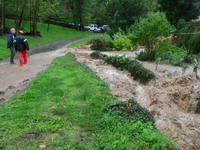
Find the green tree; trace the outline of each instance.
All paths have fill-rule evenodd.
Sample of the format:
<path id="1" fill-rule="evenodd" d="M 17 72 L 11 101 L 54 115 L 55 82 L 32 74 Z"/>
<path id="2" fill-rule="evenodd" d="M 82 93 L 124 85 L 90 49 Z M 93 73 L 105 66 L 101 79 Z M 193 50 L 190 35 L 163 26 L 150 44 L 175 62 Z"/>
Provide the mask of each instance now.
<path id="1" fill-rule="evenodd" d="M 158 10 L 159 4 L 158 5 L 158 0 L 144 0 L 144 7 L 149 11 L 147 12 L 152 12 Z"/>
<path id="2" fill-rule="evenodd" d="M 109 24 L 108 19 L 107 21 L 106 9 L 108 1 L 106 0 L 92 0 L 93 3 L 91 3 L 91 8 L 90 6 L 89 10 L 90 8 L 89 13 L 90 18 L 88 18 L 88 22 L 90 20 L 91 23 L 97 23 L 98 25 Z"/>
<path id="3" fill-rule="evenodd" d="M 132 24 L 141 16 L 147 13 L 147 9 L 145 9 L 144 4 L 144 0 L 109 0 L 109 1 L 106 8 L 107 16 L 106 14 L 108 22 L 110 22 L 112 26 L 112 28 L 117 29 L 120 27 L 121 28 L 124 30 Z"/>
<path id="4" fill-rule="evenodd" d="M 147 50 L 151 52 L 152 52 L 152 50 L 156 48 L 157 42 L 159 41 L 158 37 L 161 36 L 167 37 L 171 34 L 169 33 L 174 30 L 174 27 L 170 25 L 170 24 L 166 18 L 166 15 L 163 13 L 159 12 L 153 13 L 155 12 L 149 12 L 146 17 L 140 18 L 138 22 L 137 22 L 131 27 L 131 31 L 132 33 L 130 37 L 132 40 L 132 41 L 140 44 L 144 44 Z"/>
<path id="5" fill-rule="evenodd" d="M 171 24 L 177 26 L 177 24 L 180 19 L 184 19 L 186 21 L 190 21 L 192 19 L 197 19 L 197 18 L 199 14 L 199 7 L 198 9 L 197 4 L 198 0 L 158 0 L 158 2 L 160 5 L 160 10 L 165 12 L 168 20 L 169 20 Z"/>
<path id="6" fill-rule="evenodd" d="M 68 4 L 69 3 L 72 14 L 73 19 L 73 23 L 74 23 L 76 27 L 78 27 L 79 30 L 83 30 L 84 19 L 84 15 L 87 7 L 88 7 L 88 4 L 91 3 L 87 0 L 68 0 Z"/>
<path id="7" fill-rule="evenodd" d="M 54 22 L 58 21 L 59 23 L 61 20 L 61 16 L 64 16 L 64 12 L 63 14 L 64 9 L 61 5 L 60 0 L 50 0 L 46 1 L 42 3 L 41 4 L 39 14 L 40 21 L 45 22 L 48 24 L 47 29 L 48 32 L 50 29 L 50 23 L 53 21 Z"/>

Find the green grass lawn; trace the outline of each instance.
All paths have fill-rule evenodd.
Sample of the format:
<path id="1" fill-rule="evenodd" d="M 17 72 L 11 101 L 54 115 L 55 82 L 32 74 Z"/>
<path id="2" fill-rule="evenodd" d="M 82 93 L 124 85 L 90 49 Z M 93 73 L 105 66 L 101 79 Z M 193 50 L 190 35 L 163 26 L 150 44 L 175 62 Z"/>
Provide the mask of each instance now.
<path id="1" fill-rule="evenodd" d="M 84 44 L 88 43 L 91 39 L 99 37 L 100 36 L 94 36 L 96 37 L 91 37 L 82 39 L 69 45 L 67 48 L 72 48 L 80 44 Z"/>
<path id="2" fill-rule="evenodd" d="M 31 82 L 30 86 L 24 93 L 19 95 L 12 100 L 0 106 L 0 149 L 7 150 L 37 150 L 41 149 L 50 150 L 95 150 L 99 149 L 104 150 L 141 150 L 145 149 L 160 150 L 169 150 L 175 149 L 172 143 L 158 131 L 154 129 L 151 123 L 145 123 L 139 120 L 146 118 L 141 107 L 139 112 L 134 112 L 139 114 L 136 119 L 128 114 L 123 114 L 128 110 L 132 110 L 132 103 L 127 102 L 119 102 L 124 104 L 122 111 L 114 109 L 113 103 L 118 103 L 116 98 L 111 95 L 108 85 L 104 82 L 93 72 L 85 65 L 78 63 L 73 54 L 70 53 L 65 56 L 55 59 L 48 69 L 41 73 L 40 76 L 35 79 Z"/>
<path id="3" fill-rule="evenodd" d="M 44 44 L 50 42 L 62 39 L 77 37 L 82 36 L 90 35 L 94 35 L 94 33 L 90 31 L 79 31 L 69 28 L 54 25 L 50 25 L 50 31 L 47 31 L 47 24 L 42 23 L 38 23 L 38 31 L 40 31 L 42 36 L 43 37 L 34 37 L 28 36 L 26 37 L 28 40 L 30 47 L 31 48 Z M 2 59 L 9 56 L 10 55 L 10 51 L 7 47 L 7 35 L 3 35 L 5 36 L 0 36 L 0 59 Z M 23 24 L 24 29 L 22 29 L 26 32 L 29 32 L 29 27 L 30 23 L 28 21 L 24 21 Z M 14 25 L 14 20 L 8 19 L 6 19 L 6 26 L 12 28 Z"/>

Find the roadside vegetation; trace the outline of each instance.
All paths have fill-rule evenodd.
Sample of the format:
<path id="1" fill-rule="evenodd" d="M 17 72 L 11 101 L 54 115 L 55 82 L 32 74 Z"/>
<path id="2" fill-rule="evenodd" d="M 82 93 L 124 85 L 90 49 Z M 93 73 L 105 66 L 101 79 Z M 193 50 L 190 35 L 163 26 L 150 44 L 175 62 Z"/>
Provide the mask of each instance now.
<path id="1" fill-rule="evenodd" d="M 29 36 L 26 37 L 28 40 L 30 47 L 31 48 L 47 43 L 58 40 L 69 38 L 77 37 L 82 36 L 91 35 L 95 34 L 93 32 L 85 31 L 78 31 L 74 29 L 64 27 L 55 25 L 50 25 L 50 31 L 47 31 L 46 26 L 47 28 L 48 24 L 42 23 L 38 23 L 38 30 L 39 30 L 42 37 L 38 36 L 37 37 Z M 6 35 L 0 36 L 0 59 L 2 59 L 7 57 L 10 55 L 10 51 L 7 47 L 7 34 L 4 34 Z M 14 27 L 14 20 L 8 19 L 6 19 L 6 22 L 7 26 L 12 27 L 10 28 Z M 29 28 L 29 22 L 27 21 L 23 21 L 24 28 L 23 26 L 22 30 L 23 30 L 26 32 Z"/>
<path id="2" fill-rule="evenodd" d="M 49 150 L 70 149 L 107 149 L 114 150 L 119 149 L 123 150 L 128 149 L 153 149 L 175 149 L 172 143 L 155 128 L 152 115 L 145 109 L 141 107 L 138 103 L 133 100 L 119 101 L 111 95 L 108 85 L 104 82 L 93 72 L 85 65 L 83 65 L 77 62 L 73 54 L 70 53 L 63 57 L 55 59 L 48 69 L 40 74 L 40 76 L 32 81 L 29 88 L 23 93 L 14 98 L 12 101 L 6 103 L 0 107 L 0 149 L 10 149 L 14 150 L 23 149 L 31 150 L 40 148 Z"/>
<path id="3" fill-rule="evenodd" d="M 157 64 L 162 63 L 169 63 L 176 66 L 182 66 L 184 71 L 191 64 L 194 68 L 194 72 L 196 72 L 200 65 L 199 37 L 199 21 L 192 21 L 188 23 L 181 20 L 178 25 L 178 30 L 168 22 L 165 14 L 158 12 L 151 12 L 146 15 L 146 17 L 141 17 L 138 22 L 131 26 L 126 32 L 120 29 L 117 33 L 113 34 L 110 32 L 98 38 L 93 39 L 89 42 L 93 45 L 90 47 L 94 50 L 98 50 L 102 51 L 109 50 L 133 51 L 140 47 L 140 46 L 144 46 L 145 49 L 139 53 L 137 55 L 136 59 L 143 61 L 153 61 L 157 63 Z"/>

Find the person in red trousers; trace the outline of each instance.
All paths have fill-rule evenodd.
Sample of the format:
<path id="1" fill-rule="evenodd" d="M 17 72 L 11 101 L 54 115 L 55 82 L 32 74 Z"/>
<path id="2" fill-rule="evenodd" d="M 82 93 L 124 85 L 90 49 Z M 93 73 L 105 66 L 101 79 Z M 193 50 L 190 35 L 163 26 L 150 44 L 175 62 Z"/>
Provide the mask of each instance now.
<path id="1" fill-rule="evenodd" d="M 24 32 L 23 31 L 19 31 L 19 33 L 15 38 L 14 43 L 16 52 L 17 50 L 18 52 L 19 59 L 20 63 L 20 66 L 25 66 L 23 65 L 27 64 L 28 60 L 28 55 L 27 51 L 29 50 L 29 46 L 27 40 L 23 35 Z"/>

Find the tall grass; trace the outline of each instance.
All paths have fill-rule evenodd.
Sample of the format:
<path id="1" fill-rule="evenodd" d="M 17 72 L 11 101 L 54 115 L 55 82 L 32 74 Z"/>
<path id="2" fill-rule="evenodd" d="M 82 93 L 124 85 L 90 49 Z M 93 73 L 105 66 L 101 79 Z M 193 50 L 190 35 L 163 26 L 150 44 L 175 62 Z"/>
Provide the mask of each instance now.
<path id="1" fill-rule="evenodd" d="M 62 39 L 77 37 L 89 35 L 93 35 L 95 33 L 88 31 L 78 31 L 74 29 L 63 27 L 62 26 L 50 25 L 50 29 L 51 30 L 47 31 L 47 27 L 48 25 L 44 23 L 38 23 L 38 31 L 40 31 L 42 36 L 43 37 L 36 37 L 28 36 L 26 37 L 28 40 L 30 47 L 31 48 L 44 44 L 50 42 Z M 11 50 L 7 49 L 7 35 L 2 35 L 4 36 L 0 36 L 0 59 L 2 59 L 9 56 L 10 55 L 10 51 Z M 30 23 L 27 21 L 23 21 L 22 30 L 26 31 L 24 32 L 29 32 L 30 27 Z M 8 19 L 6 19 L 6 26 L 11 28 L 14 27 L 14 20 Z"/>

